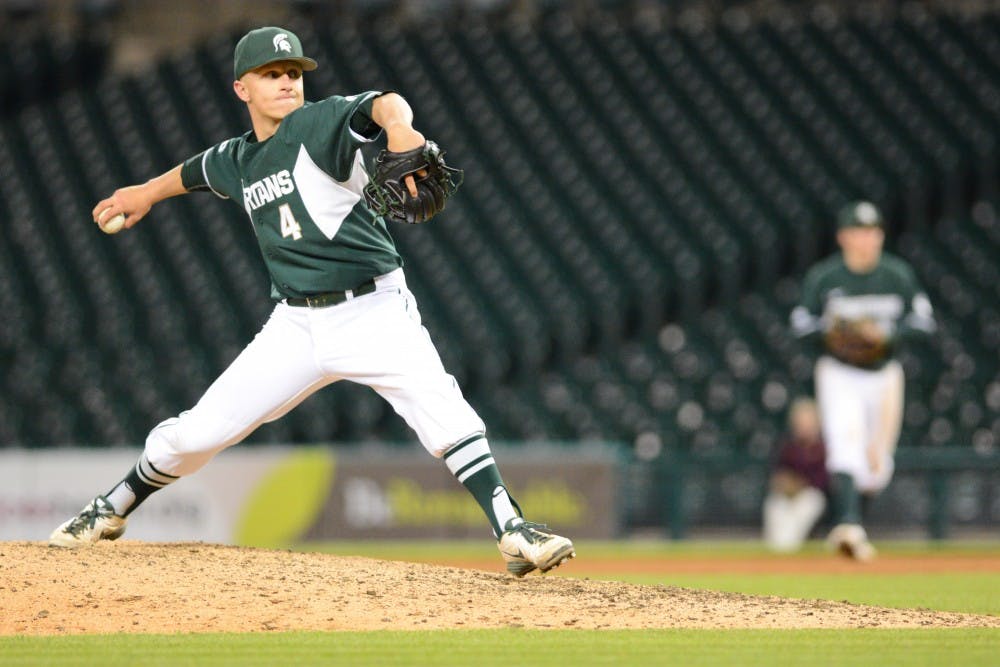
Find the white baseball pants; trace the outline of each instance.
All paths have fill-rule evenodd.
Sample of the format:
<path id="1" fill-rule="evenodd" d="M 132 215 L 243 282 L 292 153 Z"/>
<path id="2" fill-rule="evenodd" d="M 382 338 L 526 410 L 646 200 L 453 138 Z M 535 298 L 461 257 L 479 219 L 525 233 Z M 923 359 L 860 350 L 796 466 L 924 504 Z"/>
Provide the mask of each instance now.
<path id="1" fill-rule="evenodd" d="M 772 550 L 780 552 L 793 552 L 800 548 L 826 507 L 826 499 L 822 491 L 813 487 L 806 487 L 791 496 L 772 491 L 765 499 L 763 507 L 763 532 L 766 543 Z"/>
<path id="2" fill-rule="evenodd" d="M 827 467 L 830 473 L 846 473 L 852 476 L 859 492 L 866 493 L 879 492 L 887 486 L 894 472 L 893 457 L 901 429 L 903 410 L 904 376 L 901 364 L 893 360 L 880 370 L 865 370 L 845 364 L 828 356 L 822 356 L 815 366 L 815 387 L 823 434 L 827 450 Z M 874 466 L 869 456 L 869 450 L 879 453 Z"/>
<path id="3" fill-rule="evenodd" d="M 147 439 L 144 453 L 158 472 L 179 477 L 194 473 L 220 451 L 241 441 L 261 424 L 278 419 L 323 386 L 344 379 L 369 386 L 387 400 L 415 432 L 423 445 L 433 456 L 441 457 L 451 446 L 473 434 L 486 431 L 483 422 L 463 396 L 454 378 L 447 373 L 421 320 L 415 299 L 406 286 L 402 268 L 375 279 L 376 291 L 326 308 L 293 307 L 279 302 L 261 331 L 212 385 L 193 408 L 154 427 Z"/>

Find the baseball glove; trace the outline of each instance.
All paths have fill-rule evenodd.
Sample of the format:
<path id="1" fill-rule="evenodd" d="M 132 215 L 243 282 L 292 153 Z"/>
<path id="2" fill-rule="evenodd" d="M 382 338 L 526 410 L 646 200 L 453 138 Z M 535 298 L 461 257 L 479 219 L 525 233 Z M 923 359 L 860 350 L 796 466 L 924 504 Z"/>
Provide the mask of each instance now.
<path id="1" fill-rule="evenodd" d="M 399 222 L 414 224 L 428 221 L 444 208 L 449 198 L 455 194 L 463 179 L 463 171 L 446 165 L 443 157 L 444 153 L 434 141 L 426 141 L 423 146 L 404 152 L 391 152 L 383 149 L 375 159 L 370 181 L 364 188 L 366 203 L 377 215 Z M 413 176 L 418 194 L 414 198 L 410 193 L 404 180 L 409 174 Z"/>
<path id="2" fill-rule="evenodd" d="M 887 357 L 889 353 L 889 340 L 876 323 L 871 320 L 853 321 L 837 318 L 824 336 L 825 348 L 835 357 L 850 364 L 863 367 L 869 367 L 875 365 Z"/>

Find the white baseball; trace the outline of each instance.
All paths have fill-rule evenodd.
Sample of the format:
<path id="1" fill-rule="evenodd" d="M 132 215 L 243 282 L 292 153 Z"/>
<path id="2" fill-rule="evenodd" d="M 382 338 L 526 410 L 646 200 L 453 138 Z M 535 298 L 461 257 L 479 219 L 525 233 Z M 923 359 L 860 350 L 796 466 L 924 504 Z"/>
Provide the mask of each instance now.
<path id="1" fill-rule="evenodd" d="M 99 225 L 102 231 L 108 234 L 115 234 L 123 229 L 125 222 L 125 215 L 121 213 L 107 220 L 102 224 Z M 104 213 L 111 209 L 110 208 L 103 210 L 99 218 L 99 219 L 103 217 Z"/>

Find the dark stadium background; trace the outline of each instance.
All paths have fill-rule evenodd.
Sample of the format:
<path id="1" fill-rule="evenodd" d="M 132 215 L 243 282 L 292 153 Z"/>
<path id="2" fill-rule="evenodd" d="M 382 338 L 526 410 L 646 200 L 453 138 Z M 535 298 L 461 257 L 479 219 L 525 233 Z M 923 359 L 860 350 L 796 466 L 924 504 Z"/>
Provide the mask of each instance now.
<path id="1" fill-rule="evenodd" d="M 686 520 L 728 511 L 755 514 L 767 464 L 791 399 L 810 391 L 811 353 L 791 339 L 786 322 L 806 266 L 833 250 L 832 214 L 846 201 L 867 197 L 888 216 L 888 248 L 913 263 L 935 306 L 941 332 L 932 343 L 903 351 L 908 396 L 900 448 L 904 465 L 953 471 L 901 484 L 893 507 L 906 508 L 919 497 L 976 488 L 970 522 L 990 523 L 1000 507 L 997 443 L 1000 436 L 1000 208 L 997 159 L 1000 110 L 1000 6 L 991 2 L 329 2 L 0 2 L 0 447 L 141 445 L 149 427 L 191 405 L 260 327 L 269 309 L 267 278 L 241 209 L 202 193 L 161 204 L 136 231 L 107 238 L 89 221 L 92 204 L 118 186 L 146 180 L 215 142 L 246 130 L 245 113 L 230 90 L 232 46 L 245 29 L 270 22 L 294 29 L 322 67 L 306 78 L 307 99 L 377 88 L 399 89 L 415 108 L 417 127 L 446 147 L 450 161 L 466 170 L 465 186 L 443 215 L 425 227 L 393 227 L 427 328 L 496 442 L 611 442 L 621 448 L 631 492 L 628 521 L 637 526 L 661 522 L 675 490 L 717 470 L 723 484 L 742 486 L 731 508 L 710 497 Z M 414 442 L 402 421 L 372 391 L 343 383 L 318 393 L 286 418 L 258 430 L 251 443 Z"/>

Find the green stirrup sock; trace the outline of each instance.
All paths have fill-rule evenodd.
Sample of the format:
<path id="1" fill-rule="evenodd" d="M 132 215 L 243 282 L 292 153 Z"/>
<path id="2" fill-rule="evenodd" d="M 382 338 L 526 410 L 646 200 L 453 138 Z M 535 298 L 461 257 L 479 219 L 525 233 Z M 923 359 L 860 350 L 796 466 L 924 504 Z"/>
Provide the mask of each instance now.
<path id="1" fill-rule="evenodd" d="M 490 522 L 496 537 L 499 538 L 508 522 L 519 517 L 516 505 L 508 493 L 495 463 L 486 438 L 480 433 L 460 442 L 447 451 L 443 457 L 448 468 L 458 480 L 472 495 L 483 510 Z"/>
<path id="2" fill-rule="evenodd" d="M 852 476 L 845 473 L 834 473 L 831 477 L 831 491 L 833 498 L 835 519 L 837 524 L 861 524 L 860 498 Z"/>

